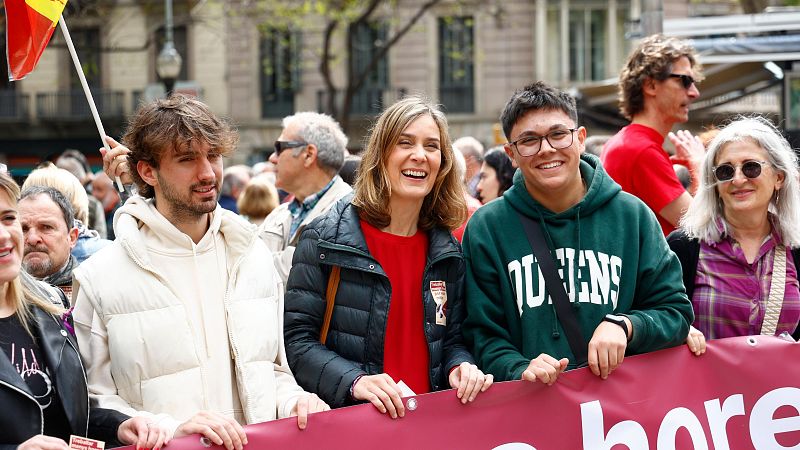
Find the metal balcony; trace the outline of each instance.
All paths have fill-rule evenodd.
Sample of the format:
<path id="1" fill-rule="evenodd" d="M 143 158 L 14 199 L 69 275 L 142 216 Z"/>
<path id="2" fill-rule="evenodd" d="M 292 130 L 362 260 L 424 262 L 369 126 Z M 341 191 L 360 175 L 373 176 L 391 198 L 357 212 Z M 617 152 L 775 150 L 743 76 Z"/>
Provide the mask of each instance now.
<path id="1" fill-rule="evenodd" d="M 446 86 L 440 86 L 439 91 L 439 100 L 443 106 L 445 113 L 474 113 L 474 86 L 470 84 L 460 86 L 456 85 Z"/>
<path id="2" fill-rule="evenodd" d="M 4 89 L 0 91 L 0 122 L 27 122 L 29 119 L 29 107 L 30 95 L 12 90 Z"/>
<path id="3" fill-rule="evenodd" d="M 390 89 L 363 87 L 353 97 L 351 101 L 350 116 L 356 116 L 361 115 L 370 116 L 377 115 L 381 113 L 385 107 L 404 97 L 407 91 L 403 88 Z M 317 93 L 317 111 L 322 112 L 329 113 L 327 104 L 328 94 L 327 90 L 319 90 Z M 343 104 L 342 91 L 338 89 L 335 94 L 335 101 L 340 107 Z"/>
<path id="4" fill-rule="evenodd" d="M 92 120 L 90 108 L 83 91 L 58 91 L 60 92 L 36 93 L 36 106 L 37 116 L 40 120 L 51 121 L 81 121 Z M 120 91 L 93 89 L 92 93 L 101 119 L 108 120 L 122 120 L 124 116 L 124 93 Z"/>

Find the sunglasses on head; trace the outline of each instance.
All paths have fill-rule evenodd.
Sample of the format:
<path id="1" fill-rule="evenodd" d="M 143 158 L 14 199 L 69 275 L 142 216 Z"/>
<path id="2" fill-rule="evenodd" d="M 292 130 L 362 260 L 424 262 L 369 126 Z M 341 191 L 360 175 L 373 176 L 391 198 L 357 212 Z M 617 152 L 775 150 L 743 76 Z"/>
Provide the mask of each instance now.
<path id="1" fill-rule="evenodd" d="M 277 140 L 274 142 L 275 154 L 276 156 L 280 156 L 283 151 L 290 148 L 295 148 L 308 145 L 306 142 L 300 141 L 283 141 Z"/>
<path id="2" fill-rule="evenodd" d="M 696 83 L 695 79 L 691 76 L 690 75 L 670 73 L 668 76 L 672 78 L 679 78 L 684 89 L 689 89 L 692 85 Z"/>
<path id="3" fill-rule="evenodd" d="M 739 166 L 735 166 L 730 163 L 724 163 L 717 166 L 713 167 L 713 173 L 718 182 L 726 182 L 731 180 L 734 178 L 737 168 L 740 168 L 743 175 L 749 179 L 753 179 L 759 177 L 762 172 L 762 166 L 770 163 L 767 161 L 761 161 L 751 160 L 743 163 Z"/>

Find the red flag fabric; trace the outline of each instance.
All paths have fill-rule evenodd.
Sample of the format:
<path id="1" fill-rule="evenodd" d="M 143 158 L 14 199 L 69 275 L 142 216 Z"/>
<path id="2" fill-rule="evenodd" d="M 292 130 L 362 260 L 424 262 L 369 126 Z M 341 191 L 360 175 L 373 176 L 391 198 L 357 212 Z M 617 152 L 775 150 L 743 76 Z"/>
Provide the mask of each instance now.
<path id="1" fill-rule="evenodd" d="M 13 81 L 22 79 L 34 69 L 53 33 L 60 16 L 68 0 L 4 0 L 6 15 L 6 51 L 8 62 L 9 80 Z"/>

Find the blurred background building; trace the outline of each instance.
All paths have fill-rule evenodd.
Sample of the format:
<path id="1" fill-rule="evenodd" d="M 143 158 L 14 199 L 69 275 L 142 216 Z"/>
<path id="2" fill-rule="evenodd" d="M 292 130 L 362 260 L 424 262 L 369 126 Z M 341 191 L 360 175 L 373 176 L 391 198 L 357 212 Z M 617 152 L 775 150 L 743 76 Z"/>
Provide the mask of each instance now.
<path id="1" fill-rule="evenodd" d="M 696 131 L 738 113 L 768 113 L 792 131 L 800 127 L 800 13 L 789 1 L 593 0 L 364 0 L 360 2 L 251 0 L 174 0 L 174 46 L 183 60 L 174 90 L 200 96 L 217 113 L 231 118 L 242 134 L 235 162 L 255 163 L 266 159 L 281 129 L 280 119 L 294 111 L 315 110 L 330 113 L 346 126 L 352 149 L 358 152 L 372 120 L 383 106 L 406 94 L 420 93 L 445 106 L 453 137 L 473 135 L 489 146 L 504 140 L 498 124 L 499 111 L 514 90 L 538 78 L 572 91 L 579 100 L 582 122 L 592 134 L 610 134 L 626 123 L 616 111 L 616 77 L 628 53 L 640 37 L 657 31 L 694 40 L 707 74 L 687 127 Z M 157 73 L 157 59 L 165 40 L 165 0 L 70 0 L 64 13 L 108 134 L 118 138 L 139 101 L 164 95 L 164 84 Z M 99 168 L 99 139 L 58 29 L 35 71 L 21 82 L 0 81 L 0 160 L 21 176 L 37 163 L 70 148 L 79 149 Z M 347 4 L 344 10 L 332 8 L 334 4 Z"/>

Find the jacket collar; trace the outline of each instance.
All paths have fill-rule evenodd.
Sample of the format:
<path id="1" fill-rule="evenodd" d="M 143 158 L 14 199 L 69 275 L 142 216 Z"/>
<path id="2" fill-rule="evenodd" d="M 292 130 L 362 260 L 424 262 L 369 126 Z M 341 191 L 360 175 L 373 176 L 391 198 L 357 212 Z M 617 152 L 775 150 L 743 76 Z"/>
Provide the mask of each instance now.
<path id="1" fill-rule="evenodd" d="M 34 306 L 33 314 L 38 332 L 38 344 L 46 360 L 52 377 L 54 377 L 58 394 L 62 402 L 64 411 L 73 431 L 85 432 L 87 425 L 80 411 L 88 411 L 88 395 L 86 391 L 86 382 L 79 356 L 76 351 L 77 345 L 68 342 L 71 338 L 69 334 L 61 325 L 56 317 Z M 65 356 L 65 352 L 76 352 L 72 359 Z"/>
<path id="2" fill-rule="evenodd" d="M 156 212 L 151 200 L 146 200 L 140 197 L 132 197 L 115 214 L 114 222 L 115 230 L 119 230 L 117 236 L 123 247 L 135 261 L 155 272 L 147 250 L 147 245 L 140 230 L 144 226 L 148 226 L 157 230 L 163 235 L 177 236 L 181 234 L 174 226 Z M 258 237 L 255 226 L 247 222 L 236 214 L 224 209 L 217 205 L 212 217 L 212 221 L 208 233 L 217 231 L 224 237 L 227 251 L 231 261 L 235 261 L 246 254 Z M 175 239 L 189 238 L 184 235 Z"/>
<path id="3" fill-rule="evenodd" d="M 329 208 L 343 197 L 347 196 L 352 192 L 352 188 L 337 175 L 331 180 L 331 184 L 323 194 L 318 199 L 311 210 L 307 213 L 302 221 L 295 231 L 289 237 L 289 245 L 296 245 L 303 230 L 309 223 Z M 288 207 L 285 222 L 285 227 L 290 230 L 292 221 L 292 215 Z"/>
<path id="4" fill-rule="evenodd" d="M 54 316 L 36 307 L 32 307 L 32 325 L 37 344 L 46 361 L 50 374 L 55 380 L 57 392 L 62 402 L 64 411 L 73 431 L 85 433 L 87 425 L 83 417 L 82 411 L 87 411 L 88 405 L 88 397 L 86 393 L 85 380 L 83 373 L 78 373 L 69 367 L 62 371 L 62 358 L 65 351 L 74 351 L 67 342 L 69 338 Z M 34 401 L 33 396 L 28 386 L 13 366 L 4 352 L 0 352 L 0 380 L 28 395 Z M 76 353 L 73 361 L 78 361 L 79 357 Z M 78 365 L 79 371 L 83 369 Z"/>
<path id="5" fill-rule="evenodd" d="M 60 361 L 60 355 L 66 338 L 57 332 L 53 333 L 53 328 L 60 328 L 52 316 L 36 307 L 32 307 L 32 319 L 29 325 L 34 332 L 35 341 L 44 357 L 51 374 L 55 373 Z M 0 353 L 0 380 L 9 384 L 31 396 L 33 395 L 27 384 L 13 366 L 4 351 Z"/>
<path id="6" fill-rule="evenodd" d="M 349 246 L 366 254 L 370 254 L 362 231 L 357 208 L 351 203 L 353 195 L 348 195 L 334 207 L 340 220 L 336 222 L 330 242 L 340 246 Z M 428 231 L 429 246 L 427 259 L 429 263 L 448 253 L 455 253 L 461 258 L 460 246 L 450 232 L 437 227 Z"/>

